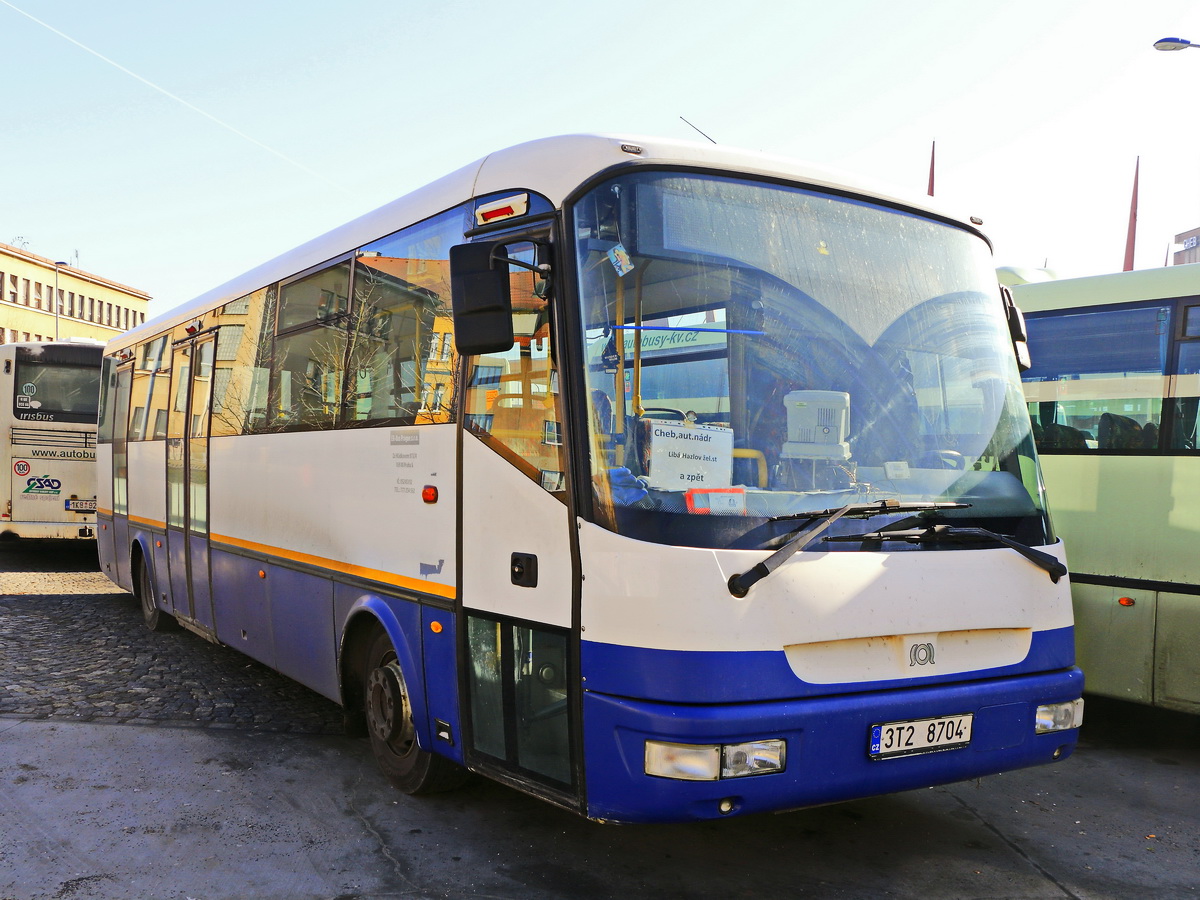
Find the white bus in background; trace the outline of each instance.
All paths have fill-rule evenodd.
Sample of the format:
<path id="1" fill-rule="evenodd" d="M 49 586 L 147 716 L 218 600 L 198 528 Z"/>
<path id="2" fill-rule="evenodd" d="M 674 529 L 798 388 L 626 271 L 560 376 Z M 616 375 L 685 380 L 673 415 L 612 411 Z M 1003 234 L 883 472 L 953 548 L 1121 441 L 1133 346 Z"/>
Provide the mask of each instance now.
<path id="1" fill-rule="evenodd" d="M 0 482 L 0 540 L 22 538 L 91 539 L 95 538 L 96 481 L 96 438 L 102 344 L 90 342 L 25 342 L 0 345 L 0 465 L 4 474 Z"/>
<path id="2" fill-rule="evenodd" d="M 99 549 L 104 572 L 139 597 L 150 628 L 180 625 L 245 652 L 344 705 L 393 785 L 415 794 L 449 787 L 470 770 L 597 820 L 651 823 L 780 810 L 965 779 L 1066 758 L 1075 746 L 1083 707 L 1062 549 L 1051 529 L 1016 361 L 1019 317 L 997 287 L 988 244 L 973 225 L 788 161 L 711 146 L 597 136 L 554 137 L 498 152 L 305 245 L 109 342 L 101 415 Z"/>
<path id="3" fill-rule="evenodd" d="M 1200 712 L 1200 454 L 1200 266 L 1194 264 L 1017 285 L 1012 289 L 1026 315 L 1033 366 L 1024 375 L 1024 386 L 1042 459 L 1055 524 L 1069 545 L 1079 655 L 1092 693 L 1189 712 Z"/>

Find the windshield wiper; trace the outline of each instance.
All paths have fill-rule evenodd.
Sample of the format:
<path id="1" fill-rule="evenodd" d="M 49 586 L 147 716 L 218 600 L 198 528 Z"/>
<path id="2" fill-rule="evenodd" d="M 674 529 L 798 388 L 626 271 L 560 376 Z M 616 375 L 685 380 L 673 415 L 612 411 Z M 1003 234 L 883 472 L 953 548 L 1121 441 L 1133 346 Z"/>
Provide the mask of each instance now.
<path id="1" fill-rule="evenodd" d="M 884 530 L 863 534 L 824 537 L 824 541 L 846 541 L 877 542 L 898 540 L 917 544 L 943 542 L 996 542 L 1014 550 L 1033 563 L 1046 571 L 1053 582 L 1057 583 L 1061 577 L 1067 574 L 1067 567 L 1055 557 L 1001 534 L 980 527 L 962 527 L 940 524 L 921 528 L 889 531 Z"/>
<path id="2" fill-rule="evenodd" d="M 842 517 L 865 518 L 886 514 L 968 508 L 970 504 L 951 502 L 934 502 L 902 503 L 894 498 L 873 503 L 848 504 L 844 507 L 771 517 L 770 521 L 780 521 L 792 519 L 803 519 L 812 523 L 792 533 L 787 542 L 767 558 L 746 572 L 732 575 L 727 582 L 730 593 L 737 598 L 745 597 L 752 586 L 770 574 L 805 545 Z"/>

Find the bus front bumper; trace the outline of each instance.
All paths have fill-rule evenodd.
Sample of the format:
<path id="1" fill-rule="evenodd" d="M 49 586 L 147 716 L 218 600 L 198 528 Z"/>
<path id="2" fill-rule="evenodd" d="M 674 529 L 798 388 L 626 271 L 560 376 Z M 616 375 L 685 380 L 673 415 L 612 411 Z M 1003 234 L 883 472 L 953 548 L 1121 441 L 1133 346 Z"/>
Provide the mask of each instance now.
<path id="1" fill-rule="evenodd" d="M 1083 672 L 1074 667 L 1062 671 L 973 682 L 751 704 L 693 705 L 655 703 L 591 693 L 584 696 L 584 726 L 588 817 L 596 820 L 620 822 L 663 822 L 708 819 L 755 812 L 780 811 L 954 782 L 1066 759 L 1077 745 L 1078 727 L 1053 725 L 1063 730 L 1045 731 L 1045 709 L 1039 725 L 1038 707 L 1070 710 L 1083 694 Z M 709 747 L 777 746 L 781 740 L 785 748 L 780 771 L 726 778 L 702 774 L 698 780 L 647 774 L 647 741 L 654 749 L 664 744 Z M 961 747 L 880 758 L 871 758 L 872 726 L 967 715 L 971 716 L 970 742 Z"/>

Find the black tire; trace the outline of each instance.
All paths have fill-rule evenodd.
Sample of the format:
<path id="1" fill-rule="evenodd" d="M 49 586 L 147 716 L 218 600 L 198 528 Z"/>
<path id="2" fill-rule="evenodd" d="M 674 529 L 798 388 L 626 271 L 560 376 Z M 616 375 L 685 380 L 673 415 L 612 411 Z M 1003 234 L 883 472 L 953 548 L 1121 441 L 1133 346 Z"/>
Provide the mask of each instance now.
<path id="1" fill-rule="evenodd" d="M 418 743 L 408 693 L 395 651 L 387 635 L 380 631 L 369 643 L 362 670 L 363 703 L 369 739 L 378 767 L 393 786 L 410 795 L 440 792 L 460 786 L 467 779 L 466 771 L 445 757 L 422 750 Z"/>
<path id="2" fill-rule="evenodd" d="M 137 593 L 146 627 L 153 632 L 164 632 L 177 629 L 178 624 L 174 616 L 159 608 L 156 602 L 156 594 L 152 576 L 147 562 L 143 559 L 138 565 Z"/>

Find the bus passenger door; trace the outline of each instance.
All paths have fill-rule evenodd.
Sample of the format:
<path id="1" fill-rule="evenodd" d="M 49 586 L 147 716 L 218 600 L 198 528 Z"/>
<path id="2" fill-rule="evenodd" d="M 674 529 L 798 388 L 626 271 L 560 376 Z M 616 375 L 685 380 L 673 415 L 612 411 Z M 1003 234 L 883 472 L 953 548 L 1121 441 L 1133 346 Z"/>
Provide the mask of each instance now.
<path id="1" fill-rule="evenodd" d="M 461 445 L 462 475 L 460 498 L 460 632 L 466 655 L 464 716 L 465 756 L 470 765 L 520 780 L 532 789 L 573 804 L 579 797 L 574 740 L 577 712 L 571 677 L 577 670 L 572 614 L 573 561 L 564 456 L 561 404 L 546 302 L 535 293 L 532 273 L 512 269 L 515 342 L 510 351 L 468 358 L 463 372 Z"/>
<path id="2" fill-rule="evenodd" d="M 176 618 L 192 629 L 209 636 L 215 632 L 209 573 L 208 492 L 208 449 L 209 419 L 215 340 L 210 336 L 176 345 L 172 381 L 172 397 L 167 442 L 167 531 L 172 602 Z"/>

